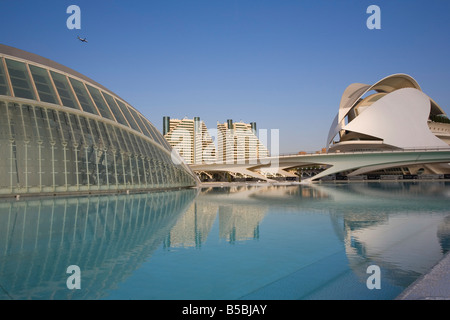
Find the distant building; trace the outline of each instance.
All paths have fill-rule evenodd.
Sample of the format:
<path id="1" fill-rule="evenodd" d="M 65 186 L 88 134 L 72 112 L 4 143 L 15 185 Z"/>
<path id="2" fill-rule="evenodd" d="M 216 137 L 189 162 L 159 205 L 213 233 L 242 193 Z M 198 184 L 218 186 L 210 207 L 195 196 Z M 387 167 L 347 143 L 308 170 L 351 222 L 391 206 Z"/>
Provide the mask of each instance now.
<path id="1" fill-rule="evenodd" d="M 217 131 L 208 129 L 204 122 L 199 117 L 179 119 L 175 119 L 165 116 L 163 119 L 163 135 L 173 149 L 177 150 L 180 156 L 190 165 L 199 164 L 217 164 L 248 163 L 259 158 L 264 158 L 269 156 L 269 152 L 267 148 L 258 138 L 256 128 L 256 123 L 233 122 L 233 120 L 228 120 L 224 123 L 217 123 Z"/>
<path id="2" fill-rule="evenodd" d="M 256 125 L 255 121 L 249 124 L 241 122 L 234 122 L 230 119 L 225 123 L 217 123 L 218 136 L 217 157 L 218 163 L 224 163 L 228 164 L 237 163 L 248 163 L 255 159 L 267 157 L 269 156 L 269 152 L 266 146 L 262 144 L 257 135 Z"/>
<path id="3" fill-rule="evenodd" d="M 216 155 L 215 146 L 206 126 L 203 120 L 202 122 L 199 117 L 195 117 L 192 119 L 172 119 L 167 116 L 163 118 L 163 135 L 172 147 L 174 149 L 183 157 L 187 164 L 191 164 L 214 163 L 216 159 Z"/>

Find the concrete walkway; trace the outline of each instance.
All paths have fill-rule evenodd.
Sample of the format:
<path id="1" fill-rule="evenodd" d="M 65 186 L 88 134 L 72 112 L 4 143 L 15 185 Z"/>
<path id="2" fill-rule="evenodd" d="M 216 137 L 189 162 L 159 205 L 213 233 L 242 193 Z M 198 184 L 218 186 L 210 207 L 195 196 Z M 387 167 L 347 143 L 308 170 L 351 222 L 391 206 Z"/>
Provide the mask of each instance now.
<path id="1" fill-rule="evenodd" d="M 450 252 L 445 255 L 443 259 L 426 274 L 422 276 L 412 284 L 401 294 L 395 300 L 450 300 Z"/>

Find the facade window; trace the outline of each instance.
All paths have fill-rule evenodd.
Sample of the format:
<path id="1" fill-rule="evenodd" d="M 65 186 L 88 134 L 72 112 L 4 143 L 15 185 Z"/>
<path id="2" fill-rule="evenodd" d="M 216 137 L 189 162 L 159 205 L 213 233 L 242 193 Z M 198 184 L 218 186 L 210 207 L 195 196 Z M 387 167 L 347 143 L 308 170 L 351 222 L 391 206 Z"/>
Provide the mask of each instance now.
<path id="1" fill-rule="evenodd" d="M 30 64 L 30 69 L 40 100 L 46 102 L 56 104 L 58 103 L 49 75 L 47 70 L 31 65 Z"/>
<path id="2" fill-rule="evenodd" d="M 102 116 L 108 119 L 113 120 L 114 120 L 114 118 L 111 113 L 108 107 L 104 101 L 101 95 L 99 90 L 88 85 L 85 86 L 88 88 L 90 94 Z"/>
<path id="3" fill-rule="evenodd" d="M 103 96 L 114 115 L 116 119 L 119 123 L 128 127 L 129 127 L 129 125 L 123 115 L 113 98 L 108 94 L 104 92 L 102 92 Z"/>
<path id="4" fill-rule="evenodd" d="M 138 127 L 142 130 L 140 130 L 144 135 L 146 131 L 146 129 L 145 128 L 140 120 L 138 113 L 131 107 L 128 107 L 129 110 L 135 120 L 138 125 Z"/>
<path id="5" fill-rule="evenodd" d="M 13 88 L 14 94 L 17 97 L 29 99 L 36 99 L 32 87 L 31 83 L 25 63 L 20 62 L 8 59 L 5 59 L 10 77 L 11 83 Z"/>
<path id="6" fill-rule="evenodd" d="M 133 118 L 131 114 L 125 104 L 120 101 L 121 100 L 116 99 L 116 101 L 118 105 L 122 111 L 131 127 L 132 128 L 137 131 L 140 132 L 141 132 L 140 128 L 139 127 Z"/>
<path id="7" fill-rule="evenodd" d="M 1 58 L 0 59 L 0 95 L 10 95 L 9 88 L 5 72 L 3 66 L 3 62 Z"/>
<path id="8" fill-rule="evenodd" d="M 64 75 L 51 71 L 50 72 L 51 75 L 60 98 L 63 105 L 64 106 L 80 110 L 80 109 L 72 91 L 70 87 L 66 77 Z"/>
<path id="9" fill-rule="evenodd" d="M 70 82 L 83 110 L 83 111 L 98 115 L 98 114 L 89 96 L 87 91 L 84 86 L 82 82 L 79 81 L 72 78 L 69 78 Z"/>

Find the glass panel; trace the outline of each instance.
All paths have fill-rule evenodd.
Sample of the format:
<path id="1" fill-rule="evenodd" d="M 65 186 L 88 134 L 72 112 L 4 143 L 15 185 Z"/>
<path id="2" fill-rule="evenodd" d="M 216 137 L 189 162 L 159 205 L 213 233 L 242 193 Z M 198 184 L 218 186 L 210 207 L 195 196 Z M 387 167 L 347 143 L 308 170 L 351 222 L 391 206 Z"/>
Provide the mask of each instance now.
<path id="1" fill-rule="evenodd" d="M 49 124 L 48 130 L 52 131 L 51 132 L 51 134 L 52 140 L 58 142 L 61 136 L 57 130 L 59 129 L 59 125 L 57 115 L 55 110 L 47 109 L 47 120 Z"/>
<path id="2" fill-rule="evenodd" d="M 146 134 L 146 132 L 145 128 L 142 123 L 138 114 L 134 108 L 130 107 L 128 107 L 128 108 L 132 114 L 138 125 L 141 129 L 142 133 Z"/>
<path id="3" fill-rule="evenodd" d="M 78 116 L 80 123 L 81 128 L 84 135 L 84 141 L 85 143 L 82 148 L 82 155 L 81 172 L 85 173 L 85 175 L 82 175 L 82 184 L 87 185 L 96 185 L 96 177 L 94 176 L 95 170 L 96 156 L 94 146 L 94 140 L 89 126 L 88 119 L 82 116 Z"/>
<path id="4" fill-rule="evenodd" d="M 82 82 L 79 81 L 72 78 L 69 78 L 70 81 L 77 97 L 84 111 L 87 112 L 97 115 L 99 115 L 98 114 L 94 106 L 92 101 L 89 96 L 87 91 L 84 86 Z"/>
<path id="5" fill-rule="evenodd" d="M 119 147 L 120 151 L 128 152 L 132 152 L 128 149 L 128 145 L 126 145 L 124 140 L 123 137 L 123 130 L 119 128 L 115 128 L 116 135 L 118 143 L 119 143 Z"/>
<path id="6" fill-rule="evenodd" d="M 34 80 L 36 88 L 38 92 L 41 101 L 57 104 L 58 103 L 56 97 L 55 93 L 48 74 L 47 70 L 45 69 L 30 65 L 30 70 Z"/>
<path id="7" fill-rule="evenodd" d="M 6 78 L 6 75 L 3 69 L 3 65 L 1 57 L 0 59 L 0 95 L 7 95 L 9 96 L 10 94 Z"/>
<path id="8" fill-rule="evenodd" d="M 88 146 L 92 146 L 96 143 L 94 143 L 94 138 L 91 132 L 90 127 L 88 121 L 88 119 L 83 116 L 78 116 L 80 122 L 81 128 L 84 134 L 85 142 L 86 145 Z"/>
<path id="9" fill-rule="evenodd" d="M 88 89 L 90 94 L 101 114 L 104 117 L 111 120 L 114 120 L 114 117 L 112 116 L 110 111 L 108 107 L 104 101 L 101 95 L 99 90 L 90 86 L 86 84 L 86 86 Z"/>
<path id="10" fill-rule="evenodd" d="M 135 154 L 141 155 L 144 154 L 144 150 L 139 142 L 141 139 L 141 138 L 133 134 L 130 135 L 131 142 L 135 148 Z"/>
<path id="11" fill-rule="evenodd" d="M 49 136 L 53 140 L 49 140 L 56 143 L 51 145 L 49 149 L 51 156 L 49 154 L 49 158 L 51 158 L 51 165 L 52 181 L 51 186 L 61 186 L 65 185 L 64 166 L 64 150 L 61 143 L 61 136 L 58 116 L 55 110 L 47 109 L 47 116 Z"/>
<path id="12" fill-rule="evenodd" d="M 142 116 L 144 125 L 147 127 L 150 132 L 152 137 L 155 142 L 159 143 L 163 146 L 168 150 L 169 150 L 170 152 L 171 148 L 167 141 L 148 120 Z"/>
<path id="13" fill-rule="evenodd" d="M 64 112 L 59 111 L 58 113 L 59 121 L 61 128 L 62 133 L 64 141 L 69 141 L 71 138 L 71 130 L 69 122 L 68 115 Z"/>
<path id="14" fill-rule="evenodd" d="M 156 137 L 152 131 L 149 124 L 146 119 L 142 116 L 141 119 L 141 121 L 143 125 L 147 130 L 149 134 L 149 137 L 156 141 L 157 143 L 158 141 Z"/>
<path id="15" fill-rule="evenodd" d="M 118 183 L 121 184 L 125 184 L 126 182 L 126 178 L 124 166 L 123 161 L 123 155 L 120 153 L 116 153 L 115 160 L 115 175 Z"/>
<path id="16" fill-rule="evenodd" d="M 51 149 L 50 141 L 52 140 L 49 135 L 48 124 L 47 120 L 46 109 L 39 107 L 35 107 L 34 110 L 36 132 L 38 132 L 38 136 L 41 143 L 38 146 L 38 152 L 37 156 L 35 160 L 38 162 L 39 168 L 38 172 L 40 181 L 40 187 L 53 186 L 52 177 L 52 173 L 51 162 L 52 164 L 51 151 L 49 152 L 47 151 Z"/>
<path id="17" fill-rule="evenodd" d="M 163 136 L 154 126 L 150 124 L 152 131 L 153 129 L 154 134 L 156 137 L 157 138 L 156 141 L 160 141 L 162 146 L 165 146 L 166 149 L 170 151 L 171 151 L 171 147 L 167 140 L 163 137 Z"/>
<path id="18" fill-rule="evenodd" d="M 37 99 L 34 95 L 31 83 L 29 77 L 27 69 L 25 64 L 14 60 L 5 59 L 10 77 L 14 93 L 16 97 L 31 99 Z"/>
<path id="19" fill-rule="evenodd" d="M 64 75 L 50 71 L 53 80 L 61 100 L 63 105 L 64 106 L 80 110 L 80 109 L 73 94 L 67 81 L 67 79 Z"/>
<path id="20" fill-rule="evenodd" d="M 138 126 L 132 117 L 130 113 L 124 103 L 123 103 L 119 100 L 116 99 L 116 101 L 121 109 L 123 113 L 127 119 L 131 127 L 139 132 L 141 132 L 140 128 Z"/>
<path id="21" fill-rule="evenodd" d="M 134 143 L 130 140 L 130 133 L 128 131 L 124 130 L 122 130 L 124 140 L 128 148 L 129 152 L 133 154 L 137 154 Z"/>
<path id="22" fill-rule="evenodd" d="M 108 150 L 111 146 L 111 142 L 109 138 L 109 136 L 105 127 L 105 125 L 103 122 L 97 121 L 96 123 L 98 126 L 98 130 L 99 128 L 102 137 L 103 145 L 104 148 L 108 148 Z"/>
<path id="23" fill-rule="evenodd" d="M 73 144 L 80 146 L 85 144 L 85 141 L 84 136 L 82 133 L 81 128 L 78 117 L 76 115 L 72 114 L 70 114 L 69 117 L 69 121 L 71 125 L 71 129 L 73 130 L 73 136 L 74 134 L 73 140 Z"/>
<path id="24" fill-rule="evenodd" d="M 136 118 L 143 132 L 143 134 L 152 139 L 153 139 L 153 136 L 152 138 L 151 133 L 146 125 L 145 125 L 143 120 L 141 116 L 139 114 L 137 118 Z"/>
<path id="25" fill-rule="evenodd" d="M 117 138 L 113 127 L 109 124 L 105 124 L 107 136 L 108 136 L 108 140 L 110 144 L 111 148 L 113 148 L 117 150 L 119 148 L 118 145 L 118 138 Z"/>
<path id="26" fill-rule="evenodd" d="M 139 141 L 142 147 L 141 149 L 143 153 L 143 156 L 148 156 L 149 154 L 149 142 L 147 140 L 141 139 L 139 137 Z"/>
<path id="27" fill-rule="evenodd" d="M 96 145 L 101 145 L 103 144 L 103 140 L 98 130 L 97 129 L 96 121 L 97 120 L 85 118 L 88 123 L 91 134 L 92 132 L 93 144 Z"/>
<path id="28" fill-rule="evenodd" d="M 150 129 L 146 119 L 141 115 L 140 116 L 140 123 L 142 124 L 141 127 L 144 128 L 145 128 L 145 130 L 143 129 L 145 131 L 144 134 L 148 136 L 152 139 L 154 140 L 156 138 L 152 136 L 154 135 Z"/>
<path id="29" fill-rule="evenodd" d="M 104 92 L 102 92 L 105 99 L 110 108 L 116 119 L 119 123 L 128 127 L 129 126 L 127 122 L 121 112 L 113 98 L 109 95 Z"/>
<path id="30" fill-rule="evenodd" d="M 21 108 L 24 130 L 25 139 L 29 141 L 33 140 L 33 125 L 31 122 L 32 116 L 32 108 L 34 107 L 27 105 L 22 105 Z"/>

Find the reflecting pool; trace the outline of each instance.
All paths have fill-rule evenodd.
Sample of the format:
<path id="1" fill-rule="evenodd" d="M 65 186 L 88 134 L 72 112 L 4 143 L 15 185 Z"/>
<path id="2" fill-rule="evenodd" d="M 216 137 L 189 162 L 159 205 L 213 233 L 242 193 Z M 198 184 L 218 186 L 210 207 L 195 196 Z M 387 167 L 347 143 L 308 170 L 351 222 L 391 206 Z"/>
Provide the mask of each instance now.
<path id="1" fill-rule="evenodd" d="M 440 260 L 450 247 L 450 182 L 409 181 L 405 182 L 355 182 L 286 186 L 250 186 L 214 187 L 142 194 L 30 199 L 0 201 L 0 299 L 152 299 L 156 300 L 189 299 L 252 299 L 256 300 L 327 299 L 394 299 L 410 284 Z M 373 264 L 380 268 L 380 289 L 368 289 L 366 282 L 371 275 L 366 269 Z M 69 280 L 74 275 L 66 269 L 73 264 L 79 267 L 77 282 L 81 289 L 69 289 Z"/>

